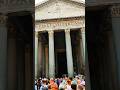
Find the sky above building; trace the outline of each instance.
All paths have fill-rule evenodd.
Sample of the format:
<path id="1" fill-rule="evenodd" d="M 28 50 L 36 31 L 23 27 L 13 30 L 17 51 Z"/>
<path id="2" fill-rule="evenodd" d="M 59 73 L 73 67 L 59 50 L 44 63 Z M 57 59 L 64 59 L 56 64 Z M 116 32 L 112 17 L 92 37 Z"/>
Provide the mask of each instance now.
<path id="1" fill-rule="evenodd" d="M 35 4 L 41 3 L 42 2 L 46 0 L 35 0 Z M 80 1 L 84 1 L 86 0 L 82 0 Z M 74 0 L 76 1 L 78 0 Z"/>

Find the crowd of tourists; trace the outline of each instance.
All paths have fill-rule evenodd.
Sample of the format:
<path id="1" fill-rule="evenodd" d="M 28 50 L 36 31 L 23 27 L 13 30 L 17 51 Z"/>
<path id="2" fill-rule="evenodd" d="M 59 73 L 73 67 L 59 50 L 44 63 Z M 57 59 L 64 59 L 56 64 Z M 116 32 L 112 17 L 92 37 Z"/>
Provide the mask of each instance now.
<path id="1" fill-rule="evenodd" d="M 40 78 L 36 80 L 35 81 L 35 90 L 85 90 L 85 77 L 82 75 L 78 75 L 73 78 L 69 77 L 68 78 L 65 74 L 62 78 L 54 78 L 56 79 L 52 78 L 48 79 L 49 78 Z"/>

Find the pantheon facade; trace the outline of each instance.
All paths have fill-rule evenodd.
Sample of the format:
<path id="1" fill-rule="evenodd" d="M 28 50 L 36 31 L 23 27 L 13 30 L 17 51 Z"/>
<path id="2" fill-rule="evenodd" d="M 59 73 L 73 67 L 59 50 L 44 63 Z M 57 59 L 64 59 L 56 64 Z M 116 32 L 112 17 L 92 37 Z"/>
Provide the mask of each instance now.
<path id="1" fill-rule="evenodd" d="M 34 12 L 34 8 L 31 6 L 34 6 L 34 1 L 32 0 L 1 0 L 0 3 L 0 90 L 33 90 L 33 84 L 32 86 L 34 76 L 33 75 L 33 53 L 33 30 Z"/>
<path id="2" fill-rule="evenodd" d="M 60 77 L 64 74 L 68 74 L 68 76 L 72 77 L 76 74 L 84 74 L 85 64 L 85 6 L 84 2 L 71 0 L 49 0 L 36 5 L 35 10 L 35 76 L 36 78 L 43 77 Z"/>

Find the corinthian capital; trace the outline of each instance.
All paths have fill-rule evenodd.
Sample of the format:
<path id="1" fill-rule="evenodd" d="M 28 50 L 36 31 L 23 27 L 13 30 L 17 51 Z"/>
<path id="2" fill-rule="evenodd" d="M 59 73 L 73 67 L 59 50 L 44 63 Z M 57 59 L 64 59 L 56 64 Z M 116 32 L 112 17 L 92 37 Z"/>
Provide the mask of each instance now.
<path id="1" fill-rule="evenodd" d="M 86 32 L 85 31 L 85 27 L 82 27 L 81 30 L 82 33 Z"/>
<path id="2" fill-rule="evenodd" d="M 54 33 L 54 31 L 53 30 L 49 30 L 48 33 L 50 37 L 53 37 Z"/>
<path id="3" fill-rule="evenodd" d="M 55 31 L 52 30 L 48 31 L 48 34 L 53 34 L 54 32 Z"/>
<path id="4" fill-rule="evenodd" d="M 8 34 L 9 32 L 8 37 L 12 38 L 16 37 L 16 30 L 14 25 L 10 23 L 8 23 Z"/>
<path id="5" fill-rule="evenodd" d="M 37 39 L 39 34 L 38 31 L 35 31 L 35 36 Z"/>
<path id="6" fill-rule="evenodd" d="M 4 15 L 0 15 L 0 24 L 6 24 L 7 18 L 8 17 Z"/>
<path id="7" fill-rule="evenodd" d="M 111 9 L 111 15 L 114 17 L 120 17 L 120 5 L 115 5 L 117 6 L 112 6 Z"/>
<path id="8" fill-rule="evenodd" d="M 70 33 L 70 29 L 65 29 L 65 33 Z"/>

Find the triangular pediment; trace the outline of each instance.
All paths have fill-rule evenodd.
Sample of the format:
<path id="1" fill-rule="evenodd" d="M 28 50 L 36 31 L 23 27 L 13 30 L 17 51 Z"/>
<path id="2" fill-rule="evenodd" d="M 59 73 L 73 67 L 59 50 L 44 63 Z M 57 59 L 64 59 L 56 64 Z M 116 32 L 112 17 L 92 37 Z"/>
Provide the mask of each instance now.
<path id="1" fill-rule="evenodd" d="M 83 3 L 73 1 L 69 0 L 48 0 L 48 1 L 37 6 L 36 5 L 35 14 L 35 20 L 39 20 L 50 19 L 63 18 L 74 17 L 85 16 L 85 8 Z"/>

